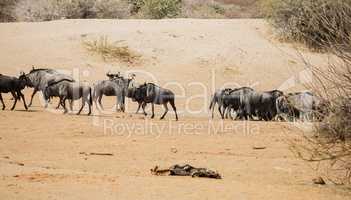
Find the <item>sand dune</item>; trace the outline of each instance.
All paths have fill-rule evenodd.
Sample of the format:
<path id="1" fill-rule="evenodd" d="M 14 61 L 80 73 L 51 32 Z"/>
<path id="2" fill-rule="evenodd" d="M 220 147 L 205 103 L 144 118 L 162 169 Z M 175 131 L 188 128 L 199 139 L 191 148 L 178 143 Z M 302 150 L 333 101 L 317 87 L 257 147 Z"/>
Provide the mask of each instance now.
<path id="1" fill-rule="evenodd" d="M 104 79 L 107 71 L 132 71 L 137 74 L 137 82 L 152 81 L 171 89 L 177 94 L 176 104 L 180 113 L 180 121 L 175 123 L 173 112 L 169 112 L 165 121 L 158 120 L 163 108 L 157 107 L 156 119 L 134 114 L 136 105 L 129 101 L 127 113 L 108 112 L 103 114 L 95 112 L 93 116 L 62 115 L 62 110 L 44 110 L 37 95 L 30 112 L 22 111 L 23 106 L 20 102 L 15 111 L 0 111 L 0 199 L 7 199 L 284 199 L 348 199 L 350 194 L 338 187 L 331 185 L 323 187 L 313 185 L 311 181 L 318 174 L 304 162 L 295 158 L 286 141 L 300 138 L 301 131 L 291 124 L 275 122 L 238 122 L 215 120 L 209 120 L 208 105 L 210 96 L 214 90 L 224 86 L 251 86 L 258 90 L 266 90 L 278 88 L 288 91 L 303 90 L 302 84 L 310 79 L 300 58 L 300 51 L 313 65 L 323 66 L 328 58 L 324 55 L 295 49 L 292 44 L 284 44 L 274 40 L 268 25 L 262 20 L 205 20 L 178 19 L 174 20 L 69 20 L 35 23 L 0 23 L 0 74 L 17 75 L 21 70 L 28 72 L 33 66 L 54 68 L 73 74 L 78 80 L 92 83 Z M 106 35 L 110 41 L 119 41 L 142 56 L 141 61 L 132 65 L 121 62 L 106 62 L 98 56 L 92 55 L 83 48 L 82 41 L 101 37 Z M 220 171 L 223 180 L 194 179 L 187 177 L 157 177 L 150 174 L 149 169 L 157 165 L 166 167 L 179 163 L 187 163 Z M 111 109 L 115 98 L 104 98 L 104 104 Z M 93 156 L 91 152 L 112 153 L 114 156 Z M 12 102 L 9 95 L 4 95 L 8 108 Z M 25 89 L 25 94 L 28 101 L 32 89 Z M 254 150 L 253 146 L 266 146 L 261 150 Z"/>

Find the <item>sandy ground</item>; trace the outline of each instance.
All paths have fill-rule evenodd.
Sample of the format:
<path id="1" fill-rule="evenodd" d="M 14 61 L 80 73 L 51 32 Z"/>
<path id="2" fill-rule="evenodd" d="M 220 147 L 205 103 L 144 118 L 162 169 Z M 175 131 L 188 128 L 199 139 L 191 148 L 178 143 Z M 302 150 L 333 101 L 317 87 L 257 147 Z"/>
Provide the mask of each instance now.
<path id="1" fill-rule="evenodd" d="M 16 75 L 21 71 L 28 72 L 32 66 L 56 68 L 73 74 L 77 80 L 93 82 L 104 79 L 107 70 L 137 73 L 138 82 L 152 81 L 171 89 L 177 94 L 176 104 L 180 113 L 180 121 L 176 122 L 171 110 L 164 121 L 157 120 L 162 109 L 158 106 L 156 119 L 134 114 L 136 105 L 128 101 L 127 114 L 112 112 L 114 98 L 103 99 L 108 111 L 100 113 L 95 110 L 93 116 L 62 115 L 62 110 L 44 110 L 40 100 L 40 96 L 36 96 L 33 107 L 26 113 L 21 101 L 15 111 L 8 110 L 12 103 L 9 95 L 4 95 L 8 109 L 0 112 L 0 199 L 7 199 L 285 199 L 349 199 L 350 193 L 345 189 L 329 184 L 325 186 L 314 185 L 311 180 L 318 175 L 309 164 L 295 158 L 289 148 L 288 141 L 300 141 L 302 132 L 292 124 L 273 122 L 234 122 L 227 120 L 223 122 L 216 117 L 213 121 L 209 119 L 208 107 L 210 94 L 216 89 L 225 85 L 235 87 L 242 85 L 251 86 L 258 90 L 281 89 L 288 91 L 302 90 L 302 84 L 309 80 L 308 73 L 299 58 L 300 54 L 290 45 L 280 43 L 274 40 L 266 23 L 261 20 L 176 20 L 69 20 L 38 23 L 22 23 L 0 24 L 0 73 Z M 82 46 L 82 41 L 101 37 L 107 35 L 110 41 L 120 41 L 142 56 L 141 61 L 132 65 L 109 61 L 105 62 L 98 56 L 89 54 Z M 223 180 L 215 180 L 185 177 L 152 176 L 149 170 L 156 165 L 164 167 L 183 163 L 216 170 L 223 176 Z M 326 56 L 301 50 L 304 57 L 314 65 L 321 66 L 325 64 Z M 91 153 L 112 153 L 112 156 L 89 155 Z M 25 94 L 28 102 L 32 89 L 26 89 Z M 257 151 L 252 147 L 267 147 Z"/>

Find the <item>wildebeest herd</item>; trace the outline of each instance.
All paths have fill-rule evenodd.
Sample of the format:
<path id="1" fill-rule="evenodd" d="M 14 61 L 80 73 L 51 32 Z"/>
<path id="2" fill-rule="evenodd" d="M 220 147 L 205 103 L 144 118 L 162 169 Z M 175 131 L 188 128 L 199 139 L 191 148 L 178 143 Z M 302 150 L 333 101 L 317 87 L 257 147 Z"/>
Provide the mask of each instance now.
<path id="1" fill-rule="evenodd" d="M 147 104 L 152 104 L 152 113 L 151 118 L 154 118 L 154 104 L 163 105 L 165 109 L 165 111 L 161 118 L 162 120 L 168 112 L 168 103 L 171 105 L 175 113 L 176 121 L 178 117 L 175 104 L 175 96 L 173 92 L 158 86 L 152 83 L 147 83 L 136 85 L 135 80 L 135 75 L 133 74 L 127 78 L 120 75 L 120 73 L 115 74 L 107 73 L 108 80 L 99 81 L 91 87 L 88 83 L 84 82 L 80 83 L 76 81 L 70 76 L 53 69 L 37 69 L 33 68 L 28 74 L 23 73 L 17 78 L 0 74 L 0 98 L 4 111 L 5 105 L 1 93 L 11 93 L 14 99 L 14 103 L 11 110 L 15 108 L 17 101 L 22 99 L 26 110 L 28 109 L 25 100 L 24 96 L 21 91 L 27 86 L 34 89 L 28 107 L 32 105 L 33 98 L 38 91 L 42 91 L 45 102 L 45 108 L 53 97 L 59 97 L 59 103 L 56 108 L 58 109 L 61 105 L 64 109 L 64 113 L 69 112 L 66 106 L 66 102 L 68 99 L 70 106 L 70 110 L 72 111 L 72 105 L 74 100 L 82 99 L 82 105 L 77 114 L 79 115 L 87 103 L 89 110 L 88 115 L 91 115 L 92 106 L 94 101 L 98 110 L 103 109 L 102 100 L 102 96 L 116 96 L 116 109 L 123 112 L 125 111 L 125 99 L 126 97 L 130 98 L 139 105 L 137 112 L 142 108 L 145 115 L 147 115 L 145 108 Z"/>
<path id="2" fill-rule="evenodd" d="M 127 78 L 118 73 L 107 73 L 108 80 L 99 81 L 92 86 L 85 82 L 80 83 L 76 81 L 70 76 L 53 69 L 37 69 L 33 68 L 28 74 L 22 72 L 19 77 L 12 77 L 0 74 L 0 99 L 4 111 L 5 105 L 1 93 L 11 93 L 14 99 L 14 103 L 11 110 L 15 108 L 17 101 L 22 99 L 25 109 L 28 110 L 22 90 L 27 86 L 34 89 L 28 107 L 32 105 L 33 98 L 38 91 L 42 91 L 45 102 L 45 108 L 53 97 L 59 97 L 58 109 L 61 105 L 64 109 L 64 113 L 68 112 L 66 105 L 68 99 L 72 112 L 72 105 L 75 100 L 82 99 L 82 103 L 78 113 L 78 116 L 87 103 L 89 109 L 88 116 L 91 112 L 94 101 L 97 110 L 103 110 L 102 99 L 103 96 L 116 96 L 116 110 L 125 112 L 125 97 L 129 98 L 138 103 L 137 114 L 141 107 L 145 116 L 146 114 L 145 108 L 147 104 L 151 104 L 152 108 L 152 113 L 151 118 L 154 118 L 154 104 L 163 105 L 165 110 L 164 114 L 161 117 L 162 120 L 168 112 L 168 104 L 170 104 L 175 113 L 176 120 L 178 120 L 177 110 L 175 104 L 175 96 L 172 91 L 158 86 L 153 83 L 136 84 L 134 73 Z M 326 113 L 325 109 L 327 102 L 309 92 L 301 92 L 284 94 L 284 92 L 279 90 L 275 90 L 260 92 L 248 87 L 243 87 L 234 89 L 228 88 L 216 91 L 211 99 L 210 108 L 213 119 L 215 105 L 218 104 L 218 110 L 222 119 L 227 118 L 245 120 L 287 120 L 289 121 L 297 119 L 304 121 L 321 120 Z"/>
<path id="3" fill-rule="evenodd" d="M 314 95 L 308 91 L 284 94 L 284 92 L 279 90 L 275 90 L 260 92 L 248 87 L 243 87 L 234 89 L 226 88 L 225 89 L 216 91 L 213 96 L 210 103 L 210 109 L 212 113 L 212 119 L 214 116 L 214 110 L 216 103 L 218 106 L 218 110 L 222 118 L 240 119 L 263 120 L 267 121 L 274 120 L 283 120 L 290 121 L 298 119 L 304 121 L 322 120 L 327 113 L 327 101 L 324 100 Z"/>

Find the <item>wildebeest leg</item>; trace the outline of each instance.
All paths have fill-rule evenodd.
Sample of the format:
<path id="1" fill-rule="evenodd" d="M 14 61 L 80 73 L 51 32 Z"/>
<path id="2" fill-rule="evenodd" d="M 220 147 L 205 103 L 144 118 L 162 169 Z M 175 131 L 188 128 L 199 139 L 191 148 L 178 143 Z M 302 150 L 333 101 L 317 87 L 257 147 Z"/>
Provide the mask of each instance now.
<path id="1" fill-rule="evenodd" d="M 36 89 L 34 89 L 33 94 L 32 92 L 30 103 L 29 102 L 28 107 L 31 107 L 34 95 L 36 94 L 38 90 Z"/>
<path id="2" fill-rule="evenodd" d="M 22 91 L 18 91 L 18 94 L 19 98 L 22 98 L 24 106 L 25 109 L 28 110 L 28 107 L 27 107 L 24 95 L 20 92 Z"/>
<path id="3" fill-rule="evenodd" d="M 65 115 L 68 111 L 66 107 L 66 98 L 63 98 L 62 101 L 62 105 L 64 109 L 64 113 Z"/>
<path id="4" fill-rule="evenodd" d="M 104 110 L 102 103 L 102 93 L 99 97 L 98 95 L 98 103 L 101 109 Z M 96 106 L 97 106 L 97 105 L 96 104 Z M 98 107 L 97 108 L 98 110 Z"/>
<path id="5" fill-rule="evenodd" d="M 219 104 L 218 106 L 218 110 L 223 120 L 224 118 L 224 110 L 222 114 L 221 106 Z M 225 108 L 224 109 L 225 111 Z"/>
<path id="6" fill-rule="evenodd" d="M 88 106 L 89 110 L 88 115 L 91 115 L 91 110 L 92 102 L 88 102 Z"/>
<path id="7" fill-rule="evenodd" d="M 86 102 L 85 101 L 83 98 L 82 96 L 82 105 L 78 113 L 76 114 L 79 115 L 84 107 Z"/>
<path id="8" fill-rule="evenodd" d="M 163 105 L 165 109 L 165 111 L 161 118 L 160 117 L 161 120 L 164 119 L 164 118 L 168 111 L 168 108 L 167 103 L 164 103 Z"/>
<path id="9" fill-rule="evenodd" d="M 234 119 L 232 115 L 234 108 L 231 107 L 229 111 L 229 116 L 231 120 L 235 120 Z"/>
<path id="10" fill-rule="evenodd" d="M 136 113 L 137 114 L 138 114 L 141 107 L 142 103 L 138 102 L 138 107 Z"/>
<path id="11" fill-rule="evenodd" d="M 228 119 L 229 117 L 229 115 L 231 111 L 231 106 L 229 106 L 224 110 L 225 118 Z"/>
<path id="12" fill-rule="evenodd" d="M 152 114 L 151 119 L 155 118 L 154 117 L 154 103 L 151 103 L 152 107 Z"/>
<path id="13" fill-rule="evenodd" d="M 59 108 L 61 104 L 61 99 L 58 103 L 58 106 L 57 104 L 56 109 L 60 109 Z"/>
<path id="14" fill-rule="evenodd" d="M 17 96 L 15 92 L 11 91 L 11 93 L 13 97 L 15 100 L 15 101 L 11 109 L 12 110 L 14 110 L 15 107 L 17 102 L 18 97 Z"/>
<path id="15" fill-rule="evenodd" d="M 147 115 L 147 114 L 145 110 L 145 108 L 147 104 L 144 102 L 143 101 L 142 106 L 143 112 L 146 117 Z"/>
<path id="16" fill-rule="evenodd" d="M 177 110 L 175 105 L 174 100 L 171 100 L 170 103 L 175 113 L 176 119 L 177 122 L 178 120 Z"/>
<path id="17" fill-rule="evenodd" d="M 70 106 L 70 111 L 73 111 L 73 102 L 74 104 L 73 100 L 69 100 Z"/>
<path id="18" fill-rule="evenodd" d="M 0 100 L 2 104 L 3 105 L 2 110 L 4 110 L 6 106 L 5 106 L 1 93 L 0 94 Z"/>

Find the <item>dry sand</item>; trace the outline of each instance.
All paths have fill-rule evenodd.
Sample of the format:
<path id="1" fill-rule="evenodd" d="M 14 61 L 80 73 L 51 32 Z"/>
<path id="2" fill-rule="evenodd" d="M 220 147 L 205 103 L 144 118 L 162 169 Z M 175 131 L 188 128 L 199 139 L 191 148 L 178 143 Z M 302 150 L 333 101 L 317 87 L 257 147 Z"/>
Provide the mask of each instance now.
<path id="1" fill-rule="evenodd" d="M 28 113 L 24 111 L 20 101 L 15 111 L 0 111 L 0 199 L 195 199 L 349 199 L 350 193 L 342 188 L 331 185 L 321 186 L 313 185 L 311 179 L 318 175 L 309 164 L 295 158 L 286 141 L 299 139 L 302 132 L 291 124 L 274 122 L 234 122 L 227 120 L 223 123 L 217 117 L 211 122 L 207 111 L 210 94 L 225 84 L 232 87 L 242 85 L 251 86 L 258 90 L 265 90 L 279 88 L 288 91 L 301 90 L 307 74 L 296 50 L 289 45 L 280 43 L 274 40 L 266 23 L 261 20 L 200 20 L 179 19 L 171 20 L 70 20 L 36 23 L 18 23 L 0 24 L 0 73 L 16 75 L 23 70 L 28 73 L 32 66 L 56 68 L 71 73 L 81 81 L 86 80 L 92 83 L 106 78 L 105 74 L 108 70 L 121 71 L 134 70 L 138 81 L 152 80 L 165 87 L 173 89 L 177 95 L 176 105 L 181 113 L 179 122 L 175 122 L 172 110 L 165 121 L 157 120 L 163 110 L 157 106 L 157 119 L 151 120 L 135 113 L 135 105 L 129 101 L 127 113 L 95 113 L 91 116 L 62 115 L 62 111 L 44 110 L 38 95 L 33 104 Z M 143 56 L 139 63 L 131 65 L 115 62 L 105 62 L 98 56 L 88 54 L 82 46 L 82 40 L 97 38 L 106 35 L 112 41 L 120 41 Z M 223 176 L 223 180 L 215 180 L 185 177 L 152 176 L 149 170 L 156 165 L 163 167 L 182 163 L 218 170 Z M 302 50 L 304 56 L 314 65 L 321 66 L 325 64 L 326 56 Z M 114 98 L 104 98 L 104 104 L 111 109 Z M 12 102 L 9 95 L 4 95 L 8 109 Z M 112 153 L 112 156 L 88 155 L 92 153 Z M 26 89 L 25 94 L 28 102 L 32 89 Z M 267 148 L 258 150 L 252 148 L 262 146 Z"/>

